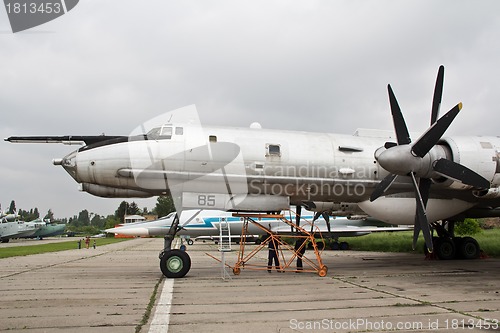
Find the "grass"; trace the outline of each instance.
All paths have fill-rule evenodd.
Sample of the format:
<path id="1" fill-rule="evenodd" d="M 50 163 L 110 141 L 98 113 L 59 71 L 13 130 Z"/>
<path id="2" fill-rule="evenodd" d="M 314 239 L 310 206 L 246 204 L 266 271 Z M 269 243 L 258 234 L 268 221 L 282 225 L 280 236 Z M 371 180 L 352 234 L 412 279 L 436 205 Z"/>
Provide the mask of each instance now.
<path id="1" fill-rule="evenodd" d="M 483 230 L 480 234 L 473 236 L 478 242 L 481 248 L 487 256 L 493 257 L 500 258 L 500 229 L 491 229 L 487 230 Z"/>
<path id="2" fill-rule="evenodd" d="M 149 302 L 145 312 L 141 321 L 135 328 L 135 332 L 138 333 L 142 330 L 142 327 L 148 323 L 151 313 L 152 310 L 156 301 L 156 297 L 158 293 L 158 289 L 161 282 L 162 282 L 163 278 L 160 278 L 158 282 L 157 282 L 155 286 Z"/>
<path id="3" fill-rule="evenodd" d="M 78 238 L 74 238 L 76 239 L 70 241 L 44 244 L 40 244 L 25 246 L 20 246 L 1 248 L 0 251 L 0 258 L 5 258 L 17 256 L 23 256 L 42 253 L 62 251 L 76 249 L 78 248 L 78 243 L 77 245 Z M 97 246 L 101 246 L 115 243 L 123 241 L 129 238 L 100 238 L 96 240 Z M 82 248 L 86 245 L 82 242 Z M 91 247 L 93 242 L 93 238 L 91 241 Z"/>
<path id="4" fill-rule="evenodd" d="M 365 251 L 392 252 L 413 252 L 412 247 L 413 231 L 409 231 L 405 232 L 385 232 L 373 233 L 365 236 L 349 238 L 348 241 L 352 250 Z M 500 229 L 490 229 L 488 230 L 484 230 L 480 233 L 473 236 L 478 242 L 481 248 L 488 256 L 500 258 Z M 424 243 L 422 235 L 420 235 L 415 252 L 421 253 L 423 250 Z"/>
<path id="5" fill-rule="evenodd" d="M 412 245 L 413 231 L 405 232 L 385 232 L 373 233 L 365 236 L 348 238 L 351 250 L 366 251 L 389 252 L 413 252 Z M 77 237 L 72 241 L 26 246 L 8 247 L 0 249 L 0 258 L 4 258 L 16 256 L 23 256 L 42 253 L 77 249 Z M 485 254 L 491 257 L 500 258 L 500 228 L 485 230 L 474 236 L 480 245 Z M 96 240 L 97 246 L 101 246 L 127 240 L 127 238 L 101 238 Z M 424 242 L 421 234 L 417 243 L 417 249 L 415 252 L 421 253 L 423 250 Z M 85 243 L 82 242 L 82 248 Z"/>

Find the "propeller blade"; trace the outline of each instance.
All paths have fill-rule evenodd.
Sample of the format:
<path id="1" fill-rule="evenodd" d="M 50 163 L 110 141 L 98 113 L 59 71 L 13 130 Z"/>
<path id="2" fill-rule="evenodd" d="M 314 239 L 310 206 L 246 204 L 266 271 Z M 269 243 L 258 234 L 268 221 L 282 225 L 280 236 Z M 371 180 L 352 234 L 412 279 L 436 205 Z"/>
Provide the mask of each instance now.
<path id="1" fill-rule="evenodd" d="M 419 190 L 422 200 L 424 208 L 426 209 L 427 204 L 429 196 L 430 191 L 430 187 L 432 183 L 432 180 L 428 178 L 421 178 L 419 181 Z"/>
<path id="2" fill-rule="evenodd" d="M 435 162 L 433 166 L 434 171 L 446 177 L 459 181 L 463 183 L 477 188 L 486 189 L 490 188 L 490 182 L 486 179 L 470 169 L 462 165 L 452 161 L 442 158 Z"/>
<path id="3" fill-rule="evenodd" d="M 397 146 L 397 143 L 391 142 L 387 142 L 384 144 L 384 148 L 388 149 L 393 147 Z"/>
<path id="4" fill-rule="evenodd" d="M 419 181 L 419 189 L 421 196 L 424 208 L 425 210 L 427 205 L 430 189 L 432 182 L 430 179 L 426 178 L 421 178 Z M 417 207 L 416 211 L 414 227 L 413 248 L 414 251 L 416 249 L 416 245 L 420 231 L 421 229 L 420 224 L 417 218 L 418 214 L 418 209 Z"/>
<path id="5" fill-rule="evenodd" d="M 400 108 L 390 84 L 388 86 L 389 99 L 390 103 L 391 111 L 393 118 L 394 125 L 397 138 L 398 145 L 408 144 L 412 142 L 411 141 L 407 127 Z"/>
<path id="6" fill-rule="evenodd" d="M 416 221 L 422 231 L 425 241 L 427 247 L 430 253 L 433 251 L 433 246 L 432 237 L 426 214 L 425 206 L 414 173 L 410 173 L 414 185 L 416 200 Z"/>
<path id="7" fill-rule="evenodd" d="M 396 174 L 390 174 L 384 178 L 375 188 L 370 197 L 370 201 L 372 202 L 378 198 L 383 195 L 390 186 L 393 183 L 397 176 Z"/>
<path id="8" fill-rule="evenodd" d="M 431 126 L 418 140 L 412 147 L 412 151 L 414 155 L 419 157 L 423 157 L 431 150 L 434 145 L 436 145 L 444 133 L 450 125 L 462 107 L 462 103 L 459 103 Z"/>
<path id="9" fill-rule="evenodd" d="M 414 231 L 413 235 L 413 239 L 412 248 L 415 252 L 416 249 L 416 246 L 421 229 L 420 224 L 417 217 L 418 213 L 418 209 L 417 207 L 414 223 L 414 227 L 413 231 Z"/>
<path id="10" fill-rule="evenodd" d="M 432 106 L 431 117 L 431 125 L 432 125 L 437 121 L 442 98 L 443 85 L 444 81 L 444 67 L 442 64 L 439 68 L 437 77 L 435 87 Z"/>

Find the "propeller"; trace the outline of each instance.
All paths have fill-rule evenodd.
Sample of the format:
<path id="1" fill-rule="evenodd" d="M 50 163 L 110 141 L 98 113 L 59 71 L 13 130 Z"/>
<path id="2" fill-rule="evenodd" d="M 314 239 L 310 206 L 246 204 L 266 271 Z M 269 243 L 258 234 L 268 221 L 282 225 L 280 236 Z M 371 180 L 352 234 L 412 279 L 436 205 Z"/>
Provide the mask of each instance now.
<path id="1" fill-rule="evenodd" d="M 490 182 L 475 172 L 462 165 L 447 159 L 445 155 L 437 149 L 434 149 L 444 133 L 461 110 L 462 104 L 458 104 L 449 111 L 445 115 L 438 119 L 442 96 L 444 77 L 444 67 L 440 66 L 436 81 L 431 112 L 431 125 L 427 130 L 415 143 L 411 144 L 411 139 L 402 113 L 392 88 L 388 85 L 389 100 L 398 144 L 391 142 L 386 142 L 384 151 L 376 153 L 375 158 L 384 169 L 390 172 L 375 188 L 370 197 L 370 201 L 374 201 L 385 193 L 398 176 L 410 176 L 415 191 L 416 205 L 414 228 L 413 249 L 421 230 L 423 234 L 428 251 L 433 252 L 432 236 L 426 214 L 426 207 L 429 196 L 432 178 L 444 176 L 471 186 L 482 189 L 490 188 Z"/>

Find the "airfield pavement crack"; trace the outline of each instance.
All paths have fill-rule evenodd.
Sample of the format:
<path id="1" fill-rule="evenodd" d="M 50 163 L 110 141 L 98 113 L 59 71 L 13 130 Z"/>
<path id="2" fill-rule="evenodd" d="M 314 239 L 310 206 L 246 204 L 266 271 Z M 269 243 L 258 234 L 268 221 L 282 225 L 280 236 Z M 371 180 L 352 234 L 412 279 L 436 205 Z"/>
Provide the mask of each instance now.
<path id="1" fill-rule="evenodd" d="M 108 253 L 110 252 L 104 252 L 106 253 L 102 253 L 93 255 L 86 257 L 74 259 L 66 261 L 53 264 L 50 264 L 42 267 L 38 267 L 32 268 L 22 271 L 17 272 L 7 275 L 2 276 L 1 278 L 5 278 L 23 274 L 25 273 L 34 272 L 40 270 L 58 266 L 66 264 L 83 260 L 90 258 L 94 258 Z"/>
<path id="2" fill-rule="evenodd" d="M 372 287 L 367 286 L 360 283 L 356 283 L 348 280 L 344 278 L 336 277 L 332 277 L 332 279 L 363 289 L 384 294 L 393 297 L 407 299 L 405 300 L 416 302 L 420 305 L 424 305 L 447 311 L 451 313 L 463 315 L 475 319 L 482 320 L 485 322 L 495 323 L 491 319 L 482 317 L 463 311 L 459 311 L 439 304 L 408 296 Z"/>

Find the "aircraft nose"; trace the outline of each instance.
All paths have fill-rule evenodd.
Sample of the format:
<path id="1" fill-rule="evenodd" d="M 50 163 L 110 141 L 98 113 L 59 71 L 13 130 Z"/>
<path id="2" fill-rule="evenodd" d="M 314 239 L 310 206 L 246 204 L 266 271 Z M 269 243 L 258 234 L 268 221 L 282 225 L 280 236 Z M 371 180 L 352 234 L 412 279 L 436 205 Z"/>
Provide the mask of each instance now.
<path id="1" fill-rule="evenodd" d="M 67 171 L 70 176 L 76 180 L 77 180 L 77 165 L 76 161 L 77 151 L 74 151 L 63 158 L 61 159 L 57 159 L 53 160 L 53 164 L 56 165 L 60 165 Z"/>

